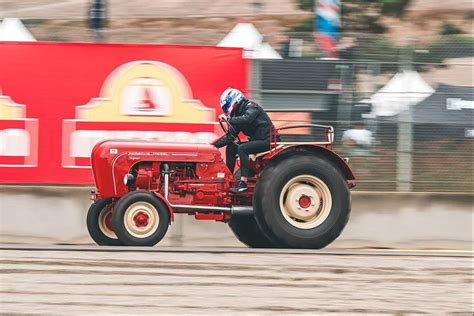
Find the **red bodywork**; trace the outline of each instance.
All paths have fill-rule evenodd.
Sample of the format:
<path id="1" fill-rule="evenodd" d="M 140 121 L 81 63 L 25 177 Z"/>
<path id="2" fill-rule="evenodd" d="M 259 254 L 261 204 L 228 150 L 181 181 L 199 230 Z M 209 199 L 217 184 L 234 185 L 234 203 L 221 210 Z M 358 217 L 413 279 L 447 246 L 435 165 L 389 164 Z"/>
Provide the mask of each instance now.
<path id="1" fill-rule="evenodd" d="M 226 165 L 219 150 L 211 145 L 197 145 L 153 143 L 154 142 L 109 140 L 98 143 L 92 151 L 92 165 L 96 189 L 94 199 L 111 198 L 117 199 L 126 194 L 131 190 L 145 190 L 153 192 L 166 203 L 172 216 L 175 211 L 185 213 L 193 214 L 199 219 L 228 220 L 229 218 L 222 212 L 200 212 L 187 209 L 174 210 L 172 205 L 183 205 L 221 207 L 227 207 L 239 205 L 246 206 L 252 205 L 252 197 L 258 175 L 267 165 L 270 161 L 284 154 L 303 147 L 308 151 L 318 155 L 325 156 L 335 162 L 348 182 L 350 187 L 354 176 L 344 159 L 326 147 L 314 145 L 290 145 L 272 149 L 272 151 L 251 164 L 256 174 L 255 178 L 250 178 L 248 185 L 249 190 L 243 194 L 233 195 L 229 193 L 229 189 L 236 181 Z M 165 198 L 163 173 L 165 164 L 169 167 L 169 192 L 168 199 Z M 128 173 L 134 176 L 133 186 L 125 184 L 124 178 Z"/>

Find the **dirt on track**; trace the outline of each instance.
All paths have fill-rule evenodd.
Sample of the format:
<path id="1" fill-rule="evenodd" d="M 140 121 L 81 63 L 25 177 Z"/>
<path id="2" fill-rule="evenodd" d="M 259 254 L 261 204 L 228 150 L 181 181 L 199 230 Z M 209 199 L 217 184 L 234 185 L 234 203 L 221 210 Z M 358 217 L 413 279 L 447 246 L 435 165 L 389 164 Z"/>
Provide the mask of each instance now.
<path id="1" fill-rule="evenodd" d="M 68 251 L 64 249 L 58 251 L 0 250 L 0 313 L 79 314 L 138 314 L 151 313 L 258 314 L 292 313 L 325 314 L 329 313 L 394 314 L 431 313 L 440 315 L 450 313 L 471 314 L 473 310 L 472 303 L 472 257 L 364 255 L 312 253 L 300 254 L 289 253 L 179 252 L 120 252 Z"/>

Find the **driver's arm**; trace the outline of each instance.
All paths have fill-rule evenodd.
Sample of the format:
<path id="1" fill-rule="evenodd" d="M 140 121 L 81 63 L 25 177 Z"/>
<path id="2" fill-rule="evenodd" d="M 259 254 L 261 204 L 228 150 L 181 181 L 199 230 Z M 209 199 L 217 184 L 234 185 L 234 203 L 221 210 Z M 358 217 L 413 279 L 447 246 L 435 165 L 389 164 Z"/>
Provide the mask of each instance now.
<path id="1" fill-rule="evenodd" d="M 234 117 L 229 118 L 229 122 L 234 128 L 240 126 L 238 125 L 247 124 L 251 124 L 259 114 L 259 108 L 257 104 L 251 103 L 248 107 L 246 111 L 242 115 Z"/>

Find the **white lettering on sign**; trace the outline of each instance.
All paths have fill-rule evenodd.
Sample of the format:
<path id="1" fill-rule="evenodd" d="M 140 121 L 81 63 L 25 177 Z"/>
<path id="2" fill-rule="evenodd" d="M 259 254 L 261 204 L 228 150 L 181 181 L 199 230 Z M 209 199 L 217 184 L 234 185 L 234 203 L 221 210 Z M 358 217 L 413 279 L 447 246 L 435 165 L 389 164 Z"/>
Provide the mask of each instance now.
<path id="1" fill-rule="evenodd" d="M 446 100 L 446 104 L 447 110 L 455 110 L 470 109 L 474 109 L 474 101 L 470 100 L 463 100 L 460 98 L 447 98 Z"/>
<path id="2" fill-rule="evenodd" d="M 71 141 L 70 145 L 71 157 L 90 157 L 93 148 L 95 144 L 103 140 L 115 139 L 124 140 L 134 140 L 151 141 L 165 143 L 175 143 L 198 144 L 208 144 L 217 138 L 217 135 L 211 132 L 198 132 L 194 133 L 190 132 L 174 132 L 152 131 L 120 131 L 98 130 L 76 130 L 71 135 Z"/>
<path id="3" fill-rule="evenodd" d="M 474 137 L 474 129 L 465 129 L 465 137 L 469 137 L 470 138 Z"/>

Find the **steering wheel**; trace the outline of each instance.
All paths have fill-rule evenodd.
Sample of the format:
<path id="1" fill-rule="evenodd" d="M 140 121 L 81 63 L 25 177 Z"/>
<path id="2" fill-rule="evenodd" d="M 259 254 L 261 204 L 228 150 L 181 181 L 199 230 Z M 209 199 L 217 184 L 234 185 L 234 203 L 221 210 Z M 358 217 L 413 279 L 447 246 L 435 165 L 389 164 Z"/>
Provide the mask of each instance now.
<path id="1" fill-rule="evenodd" d="M 219 123 L 222 129 L 226 135 L 229 135 L 235 139 L 233 140 L 237 142 L 236 143 L 240 145 L 242 143 L 241 140 L 233 126 L 225 119 L 219 119 Z"/>

